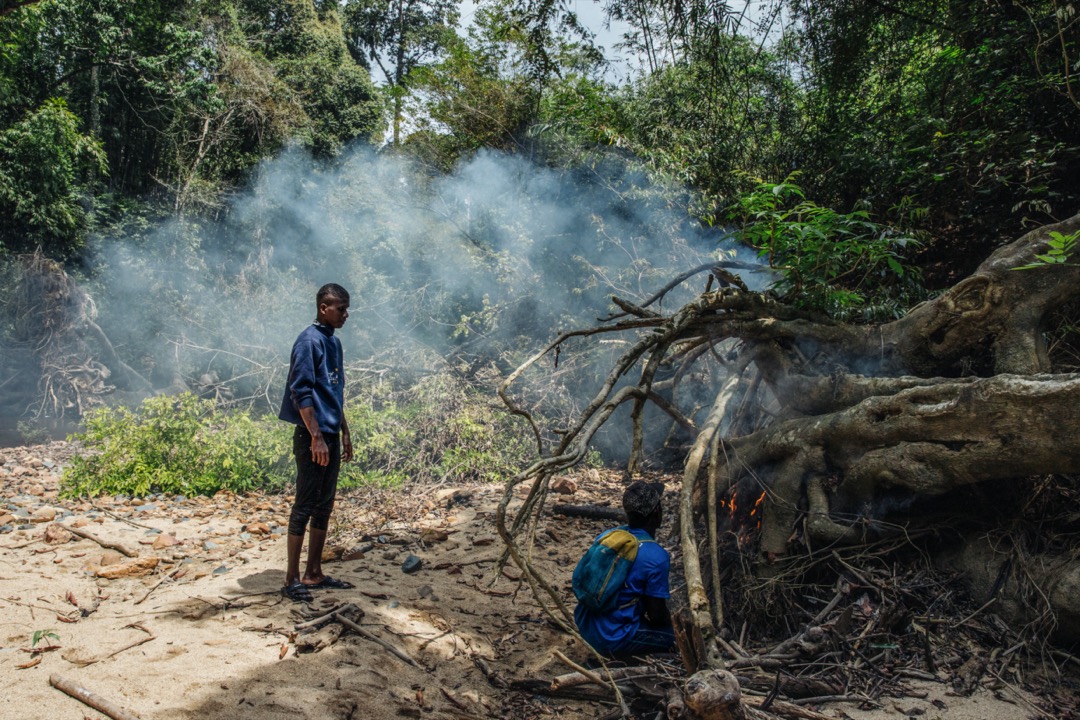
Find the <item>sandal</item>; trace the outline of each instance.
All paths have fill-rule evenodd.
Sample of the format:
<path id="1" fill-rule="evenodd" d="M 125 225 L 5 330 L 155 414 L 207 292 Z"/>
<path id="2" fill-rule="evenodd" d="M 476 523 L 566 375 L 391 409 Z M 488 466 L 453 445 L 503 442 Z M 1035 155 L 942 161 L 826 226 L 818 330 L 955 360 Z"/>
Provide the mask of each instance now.
<path id="1" fill-rule="evenodd" d="M 286 586 L 282 587 L 281 591 L 282 595 L 294 602 L 313 602 L 313 597 L 308 586 L 298 580 Z"/>
<path id="2" fill-rule="evenodd" d="M 324 576 L 323 580 L 316 584 L 307 587 L 314 589 L 352 589 L 355 587 L 352 583 L 328 576 Z"/>

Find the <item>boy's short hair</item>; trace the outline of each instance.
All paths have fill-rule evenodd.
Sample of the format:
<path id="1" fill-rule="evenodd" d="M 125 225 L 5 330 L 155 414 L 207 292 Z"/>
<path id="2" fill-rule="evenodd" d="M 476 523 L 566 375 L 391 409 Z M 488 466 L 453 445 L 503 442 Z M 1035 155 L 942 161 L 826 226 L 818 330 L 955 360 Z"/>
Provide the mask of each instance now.
<path id="1" fill-rule="evenodd" d="M 317 306 L 331 299 L 347 302 L 351 299 L 347 290 L 339 284 L 333 283 L 327 283 L 318 290 L 316 297 Z"/>
<path id="2" fill-rule="evenodd" d="M 627 516 L 628 524 L 632 527 L 642 527 L 660 507 L 664 487 L 662 483 L 647 483 L 643 481 L 634 481 L 624 492 L 622 500 L 623 508 Z"/>

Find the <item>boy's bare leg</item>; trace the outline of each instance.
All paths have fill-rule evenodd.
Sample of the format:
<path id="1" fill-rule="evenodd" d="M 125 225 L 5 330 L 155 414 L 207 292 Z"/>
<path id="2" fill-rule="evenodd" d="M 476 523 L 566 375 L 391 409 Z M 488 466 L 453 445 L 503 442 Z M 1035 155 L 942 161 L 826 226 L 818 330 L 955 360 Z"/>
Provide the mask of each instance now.
<path id="1" fill-rule="evenodd" d="M 287 587 L 300 578 L 299 563 L 301 553 L 304 539 L 303 535 L 295 535 L 289 534 L 287 537 L 287 570 L 285 582 L 285 586 Z"/>
<path id="2" fill-rule="evenodd" d="M 306 584 L 316 584 L 325 579 L 321 569 L 321 558 L 327 535 L 327 530 L 318 530 L 314 528 L 309 528 L 309 541 L 308 552 L 305 571 L 302 581 Z"/>

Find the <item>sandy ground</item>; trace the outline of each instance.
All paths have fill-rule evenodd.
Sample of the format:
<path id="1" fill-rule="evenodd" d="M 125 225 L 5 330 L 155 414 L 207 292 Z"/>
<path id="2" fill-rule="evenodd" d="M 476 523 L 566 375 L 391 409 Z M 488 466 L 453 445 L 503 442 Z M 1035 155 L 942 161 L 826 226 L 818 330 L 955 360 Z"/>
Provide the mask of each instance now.
<path id="1" fill-rule="evenodd" d="M 327 572 L 356 584 L 354 590 L 318 591 L 310 608 L 280 598 L 289 498 L 268 496 L 200 498 L 98 499 L 92 504 L 58 500 L 55 487 L 68 445 L 0 450 L 0 516 L 22 509 L 0 533 L 0 682 L 5 688 L 0 718 L 94 719 L 104 716 L 50 686 L 50 675 L 61 676 L 142 718 L 452 718 L 596 718 L 611 708 L 602 704 L 545 697 L 504 687 L 513 680 L 548 680 L 568 670 L 552 658 L 555 648 L 581 662 L 587 653 L 547 623 L 515 569 L 491 585 L 492 567 L 502 548 L 494 531 L 494 512 L 502 487 L 449 488 L 394 494 L 354 493 L 340 498 L 332 533 L 336 559 L 325 564 Z M 909 717 L 1002 720 L 1046 716 L 1008 687 L 957 698 L 945 684 L 920 682 L 911 684 L 913 696 L 883 699 L 880 707 L 862 710 L 849 703 L 818 707 L 826 716 L 862 720 Z M 535 555 L 542 568 L 569 583 L 572 566 L 590 538 L 608 523 L 550 516 L 538 534 Z M 371 640 L 349 632 L 335 638 L 336 625 L 302 636 L 292 629 L 307 613 L 348 602 L 364 611 L 358 623 L 414 660 L 412 666 Z M 135 562 L 88 539 L 44 533 L 56 521 L 158 562 L 147 575 L 109 579 L 101 577 Z M 29 653 L 35 631 L 52 631 L 37 646 L 56 645 L 46 653 Z M 424 561 L 421 570 L 406 575 L 401 564 L 411 554 Z"/>

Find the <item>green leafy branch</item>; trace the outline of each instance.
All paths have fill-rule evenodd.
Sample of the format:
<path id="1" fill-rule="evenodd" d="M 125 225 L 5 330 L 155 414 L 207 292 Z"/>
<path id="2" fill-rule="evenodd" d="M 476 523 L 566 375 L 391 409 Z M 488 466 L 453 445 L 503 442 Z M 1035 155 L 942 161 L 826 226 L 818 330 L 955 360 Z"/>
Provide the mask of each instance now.
<path id="1" fill-rule="evenodd" d="M 1051 231 L 1049 235 L 1047 252 L 1034 256 L 1037 261 L 1011 269 L 1015 270 L 1025 270 L 1057 265 L 1063 265 L 1076 266 L 1069 261 L 1075 251 L 1077 243 L 1080 242 L 1080 229 L 1072 234 L 1066 235 L 1057 231 Z"/>
<path id="2" fill-rule="evenodd" d="M 737 236 L 782 276 L 778 289 L 797 305 L 824 311 L 836 317 L 848 317 L 856 309 L 862 310 L 865 319 L 877 319 L 882 312 L 895 316 L 922 293 L 919 271 L 905 262 L 906 250 L 922 243 L 913 235 L 873 220 L 867 208 L 859 207 L 848 213 L 821 206 L 806 198 L 802 189 L 793 180 L 798 176 L 794 174 L 779 183 L 761 183 L 740 198 L 728 218 L 739 225 Z M 867 297 L 872 291 L 878 300 L 874 306 L 869 303 Z"/>

